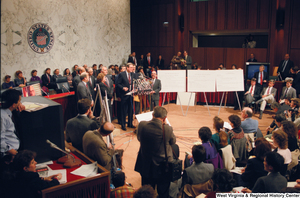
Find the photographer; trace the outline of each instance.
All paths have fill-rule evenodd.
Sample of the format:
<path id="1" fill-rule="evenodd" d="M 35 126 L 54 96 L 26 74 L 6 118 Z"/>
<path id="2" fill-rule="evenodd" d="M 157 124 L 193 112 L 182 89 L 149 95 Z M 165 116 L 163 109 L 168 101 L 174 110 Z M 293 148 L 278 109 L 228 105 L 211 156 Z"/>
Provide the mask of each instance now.
<path id="1" fill-rule="evenodd" d="M 284 112 L 287 118 L 287 120 L 292 121 L 294 122 L 297 117 L 298 117 L 299 111 L 298 113 L 299 109 L 300 99 L 296 98 L 292 98 L 291 100 L 290 107 L 292 107 Z"/>

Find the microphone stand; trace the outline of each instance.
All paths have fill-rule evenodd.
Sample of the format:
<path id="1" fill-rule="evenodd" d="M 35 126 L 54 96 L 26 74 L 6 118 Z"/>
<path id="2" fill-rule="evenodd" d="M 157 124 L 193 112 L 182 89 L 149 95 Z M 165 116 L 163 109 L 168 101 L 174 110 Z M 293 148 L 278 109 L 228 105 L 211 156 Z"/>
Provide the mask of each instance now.
<path id="1" fill-rule="evenodd" d="M 49 94 L 42 89 L 40 90 L 45 94 L 45 96 L 46 94 L 49 99 Z"/>
<path id="2" fill-rule="evenodd" d="M 64 165 L 64 167 L 70 168 L 74 167 L 79 166 L 81 165 L 81 161 L 79 159 L 75 159 L 75 157 L 69 153 L 63 150 L 49 140 L 47 138 L 46 142 L 50 144 L 51 147 L 60 151 L 66 154 L 66 155 L 62 157 L 57 160 L 58 163 L 63 163 Z"/>
<path id="3" fill-rule="evenodd" d="M 69 93 L 70 95 L 70 91 L 63 85 L 62 84 L 63 88 L 65 88 Z"/>

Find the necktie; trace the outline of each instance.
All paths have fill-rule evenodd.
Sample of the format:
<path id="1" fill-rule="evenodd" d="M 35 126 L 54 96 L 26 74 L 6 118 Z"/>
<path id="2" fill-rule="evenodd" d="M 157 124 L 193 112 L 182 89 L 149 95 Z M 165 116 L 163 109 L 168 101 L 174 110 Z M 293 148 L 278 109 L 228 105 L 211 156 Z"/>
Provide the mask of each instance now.
<path id="1" fill-rule="evenodd" d="M 91 78 L 90 78 L 89 82 L 91 87 L 92 87 Z"/>
<path id="2" fill-rule="evenodd" d="M 129 72 L 128 76 L 128 80 L 130 85 L 131 85 L 131 77 Z"/>
<path id="3" fill-rule="evenodd" d="M 283 73 L 285 69 L 288 61 L 286 59 L 284 65 L 284 66 L 282 70 Z"/>
<path id="4" fill-rule="evenodd" d="M 262 86 L 263 82 L 263 72 L 261 72 L 260 77 L 260 83 Z"/>
<path id="5" fill-rule="evenodd" d="M 267 95 L 269 95 L 270 87 L 268 87 L 267 91 Z"/>
<path id="6" fill-rule="evenodd" d="M 88 86 L 86 82 L 86 87 L 88 90 Z"/>
<path id="7" fill-rule="evenodd" d="M 284 96 L 287 97 L 288 87 L 285 92 Z"/>
<path id="8" fill-rule="evenodd" d="M 252 94 L 253 89 L 253 85 L 252 87 L 251 85 L 250 94 Z"/>
<path id="9" fill-rule="evenodd" d="M 50 83 L 50 78 L 47 73 L 48 82 Z"/>

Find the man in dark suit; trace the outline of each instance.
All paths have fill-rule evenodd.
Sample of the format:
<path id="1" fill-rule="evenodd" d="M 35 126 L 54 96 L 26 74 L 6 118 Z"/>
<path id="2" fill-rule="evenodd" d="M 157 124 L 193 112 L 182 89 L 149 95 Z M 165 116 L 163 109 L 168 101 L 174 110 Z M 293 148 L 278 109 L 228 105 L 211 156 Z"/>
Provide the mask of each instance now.
<path id="1" fill-rule="evenodd" d="M 114 96 L 114 89 L 113 82 L 111 78 L 113 76 L 109 75 L 108 74 L 108 70 L 106 66 L 102 66 L 101 69 L 101 74 L 102 72 L 105 76 L 105 83 L 108 88 L 108 92 L 110 92 L 107 94 L 112 94 L 110 95 Z M 112 105 L 109 105 L 110 109 L 110 113 L 111 119 L 113 115 L 112 114 L 113 110 L 112 109 Z M 112 97 L 111 101 L 109 101 L 111 104 L 114 98 Z"/>
<path id="2" fill-rule="evenodd" d="M 56 82 L 56 78 L 60 77 L 63 75 L 59 74 L 59 69 L 55 69 L 54 71 L 54 75 L 52 77 L 52 81 L 55 82 Z"/>
<path id="3" fill-rule="evenodd" d="M 286 81 L 286 85 L 287 86 L 283 87 L 281 94 L 280 100 L 279 102 L 280 104 L 284 103 L 284 100 L 289 97 L 290 98 L 295 98 L 297 97 L 296 92 L 296 91 L 292 86 L 293 80 L 291 79 L 287 79 Z"/>
<path id="4" fill-rule="evenodd" d="M 191 69 L 192 59 L 192 58 L 190 55 L 189 57 L 187 51 L 184 51 L 183 56 L 184 60 L 184 64 L 186 67 L 186 69 Z"/>
<path id="5" fill-rule="evenodd" d="M 56 85 L 54 81 L 53 83 L 53 79 L 50 74 L 51 71 L 50 68 L 46 68 L 45 73 L 46 74 L 43 74 L 41 78 L 42 80 L 42 86 L 46 86 L 49 89 L 55 89 L 56 87 Z"/>
<path id="6" fill-rule="evenodd" d="M 78 112 L 79 114 L 75 117 L 67 121 L 66 126 L 65 133 L 66 131 L 66 140 L 67 142 L 71 142 L 73 146 L 83 152 L 82 143 L 82 139 L 84 134 L 89 130 L 95 130 L 99 128 L 100 124 L 96 119 L 91 109 L 91 102 L 89 99 L 85 98 L 78 101 L 77 106 Z"/>
<path id="7" fill-rule="evenodd" d="M 169 192 L 170 180 L 166 173 L 162 167 L 165 163 L 166 155 L 169 163 L 173 160 L 172 145 L 176 144 L 176 138 L 173 132 L 172 127 L 166 124 L 167 112 L 164 107 L 158 106 L 154 108 L 153 115 L 153 119 L 150 121 L 141 121 L 138 126 L 137 137 L 140 142 L 140 147 L 138 155 L 135 166 L 135 170 L 141 174 L 142 185 L 150 184 L 154 189 L 157 184 L 157 190 L 159 197 L 169 197 Z M 164 140 L 166 145 L 166 154 L 164 148 Z M 165 138 L 163 138 L 163 126 L 164 128 Z"/>
<path id="8" fill-rule="evenodd" d="M 90 100 L 93 107 L 94 102 L 87 83 L 88 83 L 89 76 L 88 73 L 84 72 L 83 73 L 82 72 L 80 76 L 81 82 L 78 84 L 77 89 L 77 94 L 78 100 L 86 98 Z"/>
<path id="9" fill-rule="evenodd" d="M 261 90 L 260 86 L 257 86 L 256 82 L 256 78 L 252 78 L 251 80 L 251 84 L 250 85 L 246 85 L 246 87 L 245 91 L 246 91 L 244 95 L 245 95 L 245 106 L 250 106 L 251 108 L 251 103 L 255 101 L 259 98 Z"/>
<path id="10" fill-rule="evenodd" d="M 117 86 L 119 87 L 121 102 L 121 126 L 122 130 L 126 131 L 125 122 L 126 124 L 126 114 L 128 114 L 128 127 L 133 128 L 134 128 L 132 124 L 133 116 L 132 96 L 133 95 L 125 95 L 128 93 L 132 91 L 133 84 L 133 80 L 132 73 L 134 67 L 132 63 L 127 63 L 126 67 L 126 71 L 119 73 L 117 81 Z"/>
<path id="11" fill-rule="evenodd" d="M 269 76 L 267 72 L 264 71 L 265 67 L 266 66 L 262 65 L 259 67 L 259 71 L 254 73 L 254 78 L 256 78 L 256 82 L 258 86 L 262 86 L 260 87 L 266 86 L 268 79 L 269 81 Z"/>
<path id="12" fill-rule="evenodd" d="M 250 55 L 250 59 L 247 60 L 247 62 L 257 62 L 256 58 L 255 60 L 255 56 L 252 52 Z"/>
<path id="13" fill-rule="evenodd" d="M 97 69 L 97 64 L 93 64 L 92 68 L 93 70 L 93 75 L 95 79 L 96 79 L 99 73 Z"/>
<path id="14" fill-rule="evenodd" d="M 162 55 L 159 55 L 157 61 L 156 62 L 156 66 L 159 67 L 157 68 L 161 70 L 165 69 L 164 66 L 164 59 L 162 59 Z"/>
<path id="15" fill-rule="evenodd" d="M 121 124 L 121 117 L 122 119 L 121 112 L 122 112 L 120 94 L 121 91 L 117 83 L 118 83 L 118 79 L 119 75 L 121 72 L 125 72 L 126 71 L 126 67 L 127 66 L 124 65 L 120 66 L 120 72 L 119 74 L 115 76 L 115 88 L 117 100 L 117 114 L 118 124 L 122 125 Z"/>
<path id="16" fill-rule="evenodd" d="M 156 72 L 157 71 L 152 71 L 151 75 L 152 77 L 152 87 L 153 91 L 151 91 L 151 95 L 149 95 L 150 99 L 149 99 L 151 102 L 151 108 L 150 106 L 151 112 L 155 106 L 159 106 L 159 93 L 161 89 L 161 82 L 160 80 L 155 77 L 157 77 Z"/>
<path id="17" fill-rule="evenodd" d="M 261 97 L 262 98 L 255 103 L 257 104 L 261 103 L 260 110 L 260 114 L 259 119 L 262 119 L 263 112 L 265 108 L 267 103 L 271 103 L 275 102 L 275 98 L 277 90 L 277 89 L 273 87 L 275 83 L 275 81 L 273 80 L 269 80 L 268 87 L 264 87 L 260 95 Z"/>
<path id="18" fill-rule="evenodd" d="M 128 63 L 133 63 L 133 65 L 137 66 L 137 63 L 136 54 L 137 53 L 133 52 L 132 53 L 129 57 L 128 59 Z"/>
<path id="19" fill-rule="evenodd" d="M 74 71 L 72 73 L 73 78 L 77 75 L 77 71 L 78 65 L 76 65 L 78 64 L 74 65 L 73 69 L 74 67 Z"/>
<path id="20" fill-rule="evenodd" d="M 94 91 L 96 84 L 95 80 L 96 82 L 96 80 L 94 76 L 93 75 L 94 70 L 92 68 L 88 68 L 88 75 L 89 73 L 88 83 L 87 83 L 89 87 L 90 92 L 92 96 L 93 100 L 95 100 L 95 89 Z"/>
<path id="21" fill-rule="evenodd" d="M 151 54 L 149 51 L 144 59 L 144 71 L 145 75 L 149 76 L 149 74 L 150 76 L 149 71 L 151 71 L 153 65 L 153 61 L 151 55 Z"/>
<path id="22" fill-rule="evenodd" d="M 278 70 L 277 72 L 279 76 L 279 80 L 285 80 L 285 78 L 289 76 L 289 72 L 292 67 L 294 67 L 294 65 L 293 61 L 290 60 L 289 54 L 286 54 L 284 60 L 281 61 L 279 65 Z"/>

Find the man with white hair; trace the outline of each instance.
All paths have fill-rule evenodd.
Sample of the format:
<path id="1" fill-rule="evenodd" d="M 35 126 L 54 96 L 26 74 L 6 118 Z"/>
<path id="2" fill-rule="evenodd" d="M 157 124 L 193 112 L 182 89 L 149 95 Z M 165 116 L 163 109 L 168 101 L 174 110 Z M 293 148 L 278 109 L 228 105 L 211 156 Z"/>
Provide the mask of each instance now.
<path id="1" fill-rule="evenodd" d="M 87 83 L 89 87 L 89 89 L 93 99 L 95 99 L 95 93 L 94 89 L 96 85 L 95 78 L 93 75 L 94 71 L 93 68 L 88 68 L 88 75 L 89 73 L 88 83 Z"/>
<path id="2" fill-rule="evenodd" d="M 259 128 L 258 127 L 258 121 L 253 119 L 252 118 L 253 112 L 251 108 L 247 107 L 246 107 L 242 109 L 241 116 L 243 121 L 241 123 L 241 127 L 243 130 L 245 134 L 245 136 L 249 136 L 254 142 L 254 136 L 257 131 L 257 136 L 262 137 L 262 134 Z"/>

